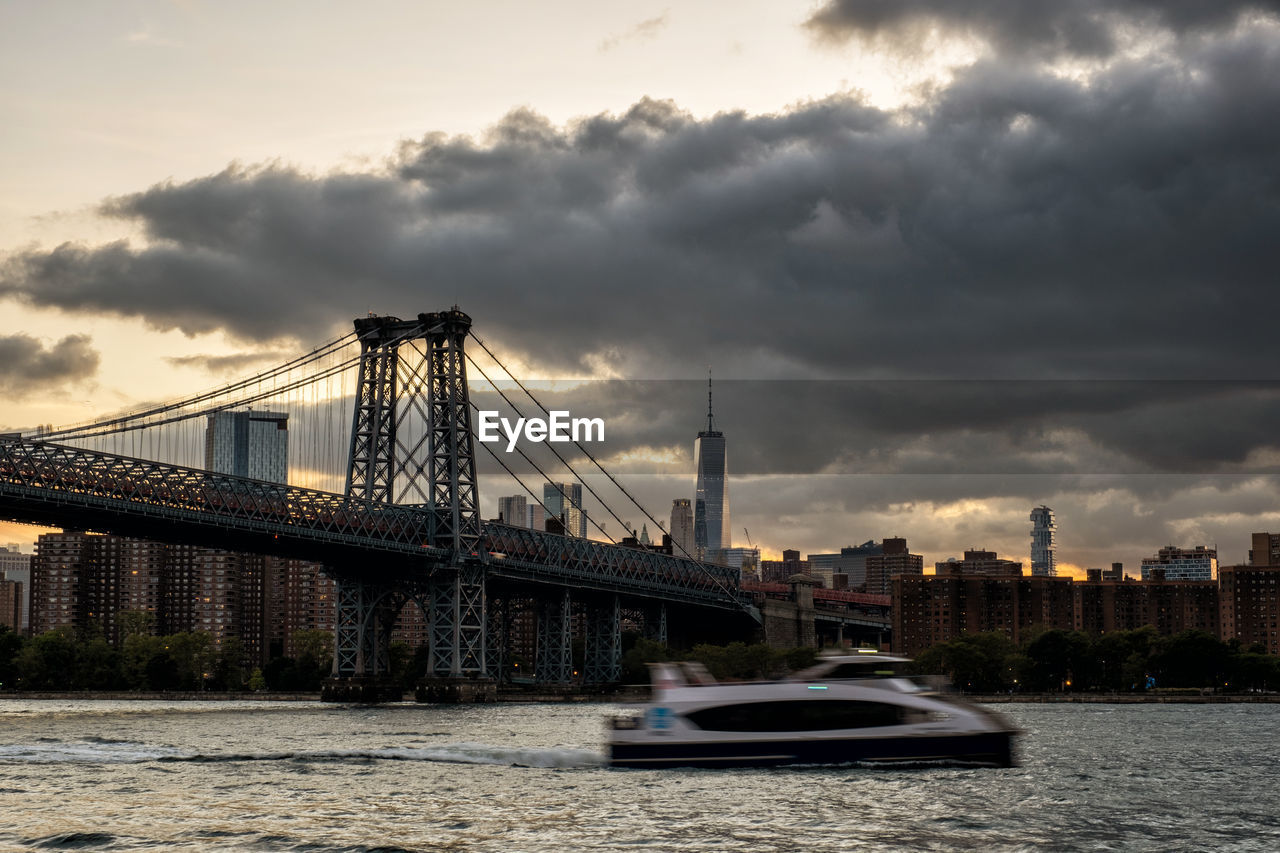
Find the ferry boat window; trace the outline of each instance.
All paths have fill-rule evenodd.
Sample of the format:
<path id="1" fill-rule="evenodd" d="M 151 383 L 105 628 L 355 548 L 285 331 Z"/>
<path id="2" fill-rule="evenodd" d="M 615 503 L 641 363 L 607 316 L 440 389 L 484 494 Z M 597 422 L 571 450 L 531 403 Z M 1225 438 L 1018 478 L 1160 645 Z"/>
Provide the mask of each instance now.
<path id="1" fill-rule="evenodd" d="M 903 708 L 891 704 L 848 700 L 793 700 L 729 705 L 703 709 L 686 715 L 687 720 L 701 729 L 711 731 L 767 731 L 771 732 L 792 731 L 816 731 L 900 725 L 903 721 Z"/>
<path id="2" fill-rule="evenodd" d="M 896 674 L 892 664 L 885 662 L 861 662 L 840 664 L 821 677 L 831 679 L 889 677 Z"/>

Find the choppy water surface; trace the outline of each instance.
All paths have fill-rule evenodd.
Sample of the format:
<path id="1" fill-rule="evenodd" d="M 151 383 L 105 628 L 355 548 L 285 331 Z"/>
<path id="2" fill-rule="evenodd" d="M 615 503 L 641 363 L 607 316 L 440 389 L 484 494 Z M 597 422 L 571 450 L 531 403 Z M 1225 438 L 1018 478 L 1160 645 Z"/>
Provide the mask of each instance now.
<path id="1" fill-rule="evenodd" d="M 1021 766 L 1010 769 L 789 768 L 764 770 L 612 770 L 603 766 L 603 718 L 610 705 L 395 706 L 367 708 L 257 703 L 56 702 L 0 701 L 0 849 L 336 851 L 407 850 L 675 850 L 824 851 L 844 849 L 1162 850 L 1193 849 L 1280 850 L 1280 706 L 1016 705 L 999 708 L 1027 731 L 1019 748 Z"/>

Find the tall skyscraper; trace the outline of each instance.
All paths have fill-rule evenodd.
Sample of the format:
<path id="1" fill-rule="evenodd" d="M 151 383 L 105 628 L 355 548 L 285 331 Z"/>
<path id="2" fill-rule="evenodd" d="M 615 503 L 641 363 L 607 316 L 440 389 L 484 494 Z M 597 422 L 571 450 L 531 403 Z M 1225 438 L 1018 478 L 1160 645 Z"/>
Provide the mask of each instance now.
<path id="1" fill-rule="evenodd" d="M 695 557 L 694 524 L 693 513 L 691 500 L 686 498 L 673 499 L 670 524 L 670 534 L 673 545 L 673 555 L 681 557 Z"/>
<path id="2" fill-rule="evenodd" d="M 1054 512 L 1047 506 L 1042 505 L 1033 509 L 1029 517 L 1033 524 L 1031 535 L 1032 543 L 1031 550 L 1032 576 L 1056 576 L 1056 520 Z"/>
<path id="3" fill-rule="evenodd" d="M 205 468 L 210 471 L 278 483 L 286 483 L 288 476 L 288 414 L 275 412 L 257 412 L 251 410 L 238 412 L 224 411 L 208 415 L 205 440 Z"/>
<path id="4" fill-rule="evenodd" d="M 525 527 L 529 524 L 527 499 L 523 494 L 498 498 L 499 513 L 503 522 L 508 525 L 518 527 Z"/>
<path id="5" fill-rule="evenodd" d="M 698 433 L 695 443 L 694 455 L 697 477 L 694 501 L 694 531 L 695 547 L 702 557 L 709 552 L 731 547 L 731 535 L 725 439 L 722 433 L 714 429 L 711 392 L 711 381 L 709 377 L 708 384 L 708 412 L 707 429 Z"/>
<path id="6" fill-rule="evenodd" d="M 582 508 L 582 485 L 577 483 L 549 483 L 543 486 L 543 502 L 550 516 L 563 521 L 566 535 L 587 538 L 587 515 Z"/>

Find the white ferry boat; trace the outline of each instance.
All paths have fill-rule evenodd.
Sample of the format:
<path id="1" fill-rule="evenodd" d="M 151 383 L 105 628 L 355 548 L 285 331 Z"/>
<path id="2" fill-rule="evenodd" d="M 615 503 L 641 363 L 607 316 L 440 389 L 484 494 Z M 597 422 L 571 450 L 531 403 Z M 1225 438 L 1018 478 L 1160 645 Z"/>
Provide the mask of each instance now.
<path id="1" fill-rule="evenodd" d="M 654 695 L 641 713 L 624 713 L 610 719 L 608 740 L 611 766 L 642 768 L 679 766 L 714 767 L 808 764 L 948 762 L 1006 767 L 1013 765 L 1012 740 L 1017 730 L 1000 715 L 930 688 L 898 673 L 909 659 L 862 649 L 857 653 L 823 657 L 816 666 L 782 680 L 763 682 L 717 683 L 700 664 L 690 662 L 650 664 Z"/>

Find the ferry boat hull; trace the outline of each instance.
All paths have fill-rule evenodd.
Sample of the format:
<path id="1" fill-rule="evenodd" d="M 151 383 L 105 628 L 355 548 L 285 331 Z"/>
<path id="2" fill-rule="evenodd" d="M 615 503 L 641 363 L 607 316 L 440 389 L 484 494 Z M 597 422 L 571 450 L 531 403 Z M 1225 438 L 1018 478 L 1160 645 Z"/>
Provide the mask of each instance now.
<path id="1" fill-rule="evenodd" d="M 679 767 L 749 767 L 818 764 L 824 765 L 857 763 L 902 764 L 945 762 L 955 764 L 1000 767 L 1013 767 L 1012 733 L 1008 731 L 950 735 L 916 735 L 892 737 L 863 737 L 795 740 L 789 739 L 743 741 L 611 743 L 610 766 L 633 768 Z"/>

